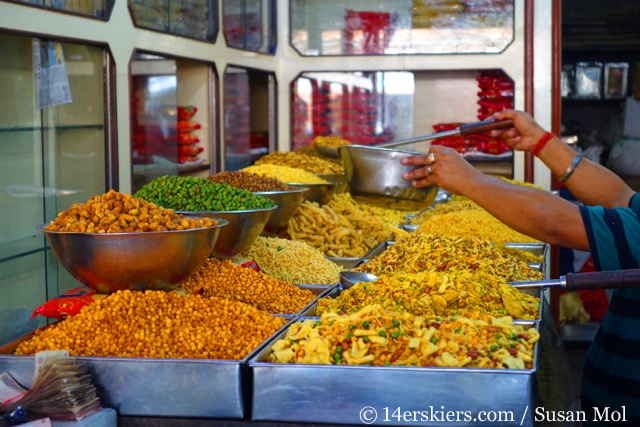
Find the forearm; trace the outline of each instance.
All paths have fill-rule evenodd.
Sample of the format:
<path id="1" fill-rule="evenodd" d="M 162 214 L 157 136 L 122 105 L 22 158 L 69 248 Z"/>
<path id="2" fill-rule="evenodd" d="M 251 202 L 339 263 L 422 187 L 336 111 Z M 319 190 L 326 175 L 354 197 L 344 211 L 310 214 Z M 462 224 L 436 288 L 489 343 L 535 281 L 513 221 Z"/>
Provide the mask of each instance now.
<path id="1" fill-rule="evenodd" d="M 565 183 L 567 187 L 576 198 L 587 205 L 600 205 L 608 208 L 619 207 L 628 207 L 629 201 L 635 192 L 626 185 L 622 179 L 612 172 L 599 164 L 583 159 L 572 175 Z M 556 137 L 554 137 L 539 154 L 539 158 L 548 166 L 553 174 L 558 177 L 564 173 L 576 155 L 575 151 Z"/>
<path id="2" fill-rule="evenodd" d="M 547 192 L 533 188 L 514 185 L 494 177 L 482 175 L 465 188 L 464 195 L 470 198 L 508 226 L 522 233 L 547 243 L 556 244 L 581 250 L 589 250 L 588 241 L 581 216 L 578 207 L 562 199 Z"/>

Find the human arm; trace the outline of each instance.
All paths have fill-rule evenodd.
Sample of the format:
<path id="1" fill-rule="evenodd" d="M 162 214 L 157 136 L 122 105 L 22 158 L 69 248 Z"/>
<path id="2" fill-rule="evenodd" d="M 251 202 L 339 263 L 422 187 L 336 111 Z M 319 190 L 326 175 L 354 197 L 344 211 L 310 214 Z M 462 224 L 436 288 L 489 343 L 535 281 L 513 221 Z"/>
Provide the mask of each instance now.
<path id="1" fill-rule="evenodd" d="M 515 185 L 495 177 L 484 174 L 476 169 L 460 156 L 455 150 L 440 146 L 432 146 L 430 152 L 434 153 L 435 162 L 431 163 L 427 155 L 414 156 L 401 160 L 406 165 L 424 166 L 402 176 L 414 181 L 414 186 L 419 187 L 436 184 L 448 191 L 468 197 L 510 227 L 522 233 L 551 244 L 556 244 L 581 250 L 589 250 L 589 244 L 578 207 L 548 192 L 534 188 Z M 429 175 L 429 165 L 431 170 Z"/>
<path id="2" fill-rule="evenodd" d="M 618 207 L 628 207 L 630 199 L 635 193 L 620 177 L 601 165 L 584 158 L 565 184 L 576 198 L 587 205 L 597 205 L 609 208 Z M 493 136 L 504 138 L 506 143 L 517 150 L 532 152 L 537 142 L 545 135 L 545 130 L 536 123 L 533 118 L 524 112 L 514 111 L 503 111 L 493 115 L 497 120 L 508 119 L 514 120 L 514 127 L 506 130 L 491 131 Z M 558 137 L 553 136 L 538 154 L 539 159 L 546 164 L 555 176 L 561 176 L 567 169 L 577 154 L 572 148 L 562 142 Z"/>

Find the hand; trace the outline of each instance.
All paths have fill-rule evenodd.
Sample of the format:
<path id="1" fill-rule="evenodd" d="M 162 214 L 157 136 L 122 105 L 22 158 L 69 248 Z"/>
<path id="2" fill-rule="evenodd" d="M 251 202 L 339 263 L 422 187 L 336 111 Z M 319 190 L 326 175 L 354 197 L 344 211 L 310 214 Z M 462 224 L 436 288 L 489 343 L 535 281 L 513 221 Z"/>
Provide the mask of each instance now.
<path id="1" fill-rule="evenodd" d="M 414 187 L 423 187 L 435 184 L 448 191 L 455 194 L 464 194 L 464 190 L 468 187 L 468 183 L 477 178 L 477 174 L 482 175 L 482 173 L 475 168 L 464 159 L 461 155 L 451 148 L 435 145 L 430 148 L 429 154 L 414 156 L 401 159 L 402 165 L 408 165 L 425 166 L 416 169 L 408 173 L 403 174 L 403 178 L 407 180 L 413 180 Z"/>
<path id="2" fill-rule="evenodd" d="M 520 151 L 532 151 L 536 144 L 544 134 L 545 130 L 537 124 L 533 118 L 529 114 L 518 111 L 506 110 L 494 114 L 493 116 L 496 120 L 511 119 L 514 123 L 514 127 L 504 130 L 497 130 L 491 131 L 491 136 L 499 138 L 503 138 L 506 144 Z"/>

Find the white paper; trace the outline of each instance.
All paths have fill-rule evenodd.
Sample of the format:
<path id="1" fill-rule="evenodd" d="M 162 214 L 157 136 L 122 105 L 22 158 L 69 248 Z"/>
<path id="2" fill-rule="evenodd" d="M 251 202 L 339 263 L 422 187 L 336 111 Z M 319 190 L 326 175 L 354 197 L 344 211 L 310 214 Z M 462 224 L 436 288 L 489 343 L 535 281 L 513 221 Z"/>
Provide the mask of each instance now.
<path id="1" fill-rule="evenodd" d="M 35 37 L 32 42 L 33 59 L 34 67 L 34 76 L 36 88 L 36 107 L 42 109 L 64 104 L 72 103 L 72 98 L 61 42 L 41 40 Z"/>
<path id="2" fill-rule="evenodd" d="M 9 374 L 9 373 L 5 372 L 0 375 L 0 403 L 3 403 L 12 400 L 21 395 L 25 393 L 27 390 L 18 384 L 16 380 Z"/>

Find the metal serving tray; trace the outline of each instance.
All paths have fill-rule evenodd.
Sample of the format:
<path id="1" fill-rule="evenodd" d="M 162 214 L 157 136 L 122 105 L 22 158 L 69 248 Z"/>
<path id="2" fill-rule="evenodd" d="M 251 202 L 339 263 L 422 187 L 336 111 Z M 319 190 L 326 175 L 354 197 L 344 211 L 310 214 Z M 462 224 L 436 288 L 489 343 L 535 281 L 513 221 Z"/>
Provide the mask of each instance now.
<path id="1" fill-rule="evenodd" d="M 251 398 L 247 395 L 243 395 L 243 383 L 247 383 L 249 374 L 246 362 L 269 343 L 273 338 L 286 330 L 291 323 L 298 319 L 298 315 L 288 316 L 289 321 L 279 330 L 243 359 L 235 361 L 203 359 L 157 359 L 102 357 L 75 357 L 78 361 L 89 369 L 98 388 L 101 401 L 104 406 L 116 409 L 119 415 L 176 417 L 221 418 L 239 419 L 244 417 L 246 405 Z M 31 337 L 33 333 L 0 347 L 0 372 L 9 372 L 21 385 L 29 387 L 33 382 L 35 356 L 14 356 L 13 352 L 19 343 Z"/>
<path id="2" fill-rule="evenodd" d="M 531 268 L 537 271 L 545 272 L 546 268 L 545 260 L 549 245 L 544 243 L 505 243 L 506 247 L 514 248 L 543 257 L 543 263 L 527 263 Z M 380 255 L 390 246 L 394 245 L 396 241 L 383 241 L 372 249 L 362 258 L 362 262 L 358 264 L 358 266 Z"/>
<path id="3" fill-rule="evenodd" d="M 326 296 L 339 286 L 338 284 L 329 285 L 307 284 L 302 284 L 298 285 L 294 285 L 300 288 L 310 290 L 315 296 L 315 298 L 302 308 L 297 314 L 300 315 L 308 310 L 312 307 L 317 305 L 317 300 Z"/>
<path id="4" fill-rule="evenodd" d="M 332 257 L 326 256 L 327 259 L 333 262 L 341 267 L 346 270 L 352 269 L 359 265 L 363 258 L 357 257 Z"/>
<path id="5" fill-rule="evenodd" d="M 520 292 L 536 297 L 540 298 L 540 301 L 537 319 L 538 321 L 542 320 L 544 306 L 543 305 L 544 292 L 542 288 L 517 288 Z M 300 313 L 300 317 L 312 317 L 317 316 L 318 301 L 320 298 L 317 298 Z M 333 289 L 325 293 L 321 298 L 333 298 L 337 298 L 343 290 L 339 285 Z"/>
<path id="6" fill-rule="evenodd" d="M 403 411 L 425 411 L 429 417 L 433 411 L 457 411 L 470 414 L 470 420 L 460 417 L 457 421 L 447 422 L 447 426 L 486 426 L 487 422 L 476 420 L 479 411 L 494 411 L 501 415 L 511 410 L 512 418 L 508 417 L 500 426 L 533 426 L 532 410 L 537 399 L 537 377 L 539 344 L 534 347 L 533 369 L 526 370 L 457 368 L 309 365 L 267 363 L 270 346 L 265 347 L 248 362 L 253 375 L 252 420 L 263 421 L 344 424 L 367 424 L 406 425 L 408 421 L 391 417 L 397 407 Z M 430 426 L 443 424 L 422 419 L 420 413 L 415 420 L 412 413 L 409 420 L 412 425 Z M 515 322 L 524 326 L 535 327 L 540 333 L 540 324 L 536 322 Z M 272 342 L 283 337 L 286 331 L 282 331 Z"/>

